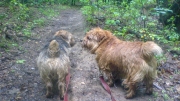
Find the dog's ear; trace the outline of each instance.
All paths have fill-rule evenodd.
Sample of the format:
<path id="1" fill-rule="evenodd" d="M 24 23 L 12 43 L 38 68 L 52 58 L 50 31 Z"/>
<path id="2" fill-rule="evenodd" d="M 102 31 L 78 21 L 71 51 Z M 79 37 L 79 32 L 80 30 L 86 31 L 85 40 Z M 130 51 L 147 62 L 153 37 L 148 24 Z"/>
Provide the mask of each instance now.
<path id="1" fill-rule="evenodd" d="M 101 35 L 97 37 L 97 41 L 100 42 L 106 38 L 106 36 L 105 35 Z"/>
<path id="2" fill-rule="evenodd" d="M 58 36 L 63 38 L 63 39 L 67 40 L 68 38 L 69 33 L 68 32 L 64 30 L 59 30 L 61 31 L 57 31 L 54 36 L 54 37 Z"/>
<path id="3" fill-rule="evenodd" d="M 71 47 L 75 45 L 76 41 L 75 43 L 75 39 L 71 33 L 67 32 L 65 34 L 61 34 L 60 36 L 69 43 Z"/>
<path id="4" fill-rule="evenodd" d="M 66 32 L 62 34 L 59 35 L 63 38 L 63 39 L 68 40 L 68 33 Z"/>
<path id="5" fill-rule="evenodd" d="M 101 42 L 107 39 L 108 38 L 107 33 L 104 29 L 103 31 L 97 32 L 97 41 L 100 42 Z"/>

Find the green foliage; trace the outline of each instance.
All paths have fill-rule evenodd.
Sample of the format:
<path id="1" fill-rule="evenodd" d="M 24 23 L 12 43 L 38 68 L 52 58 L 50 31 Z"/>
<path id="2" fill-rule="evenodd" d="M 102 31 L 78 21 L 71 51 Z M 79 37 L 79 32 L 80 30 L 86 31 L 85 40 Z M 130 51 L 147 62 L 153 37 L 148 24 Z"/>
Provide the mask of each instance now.
<path id="1" fill-rule="evenodd" d="M 158 92 L 153 92 L 153 97 L 156 98 L 158 97 Z"/>
<path id="2" fill-rule="evenodd" d="M 115 20 L 107 19 L 105 23 L 105 24 L 110 26 L 115 25 L 116 25 L 116 21 Z"/>
<path id="3" fill-rule="evenodd" d="M 38 18 L 40 19 L 35 19 L 33 22 L 33 24 L 39 26 L 43 26 L 45 23 L 45 19 L 43 18 Z"/>
<path id="4" fill-rule="evenodd" d="M 48 19 L 49 19 L 56 16 L 58 14 L 57 11 L 54 10 L 54 8 L 49 8 L 45 10 L 45 8 L 40 8 L 39 10 L 43 15 L 48 17 Z"/>
<path id="5" fill-rule="evenodd" d="M 9 41 L 7 41 L 3 38 L 1 38 L 0 43 L 0 47 L 3 48 L 7 48 L 7 44 L 5 44 Z"/>
<path id="6" fill-rule="evenodd" d="M 15 73 L 15 70 L 13 69 L 10 70 L 12 71 L 10 72 Z"/>
<path id="7" fill-rule="evenodd" d="M 164 45 L 172 47 L 171 49 L 173 49 L 180 50 L 180 46 L 174 43 L 179 43 L 180 36 L 179 35 L 176 31 L 175 24 L 174 26 L 175 17 L 173 16 L 167 21 L 171 24 L 168 26 L 162 26 L 162 25 L 158 20 L 158 16 L 162 15 L 160 14 L 165 14 L 172 11 L 168 9 L 164 8 L 157 8 L 155 7 L 157 2 L 154 0 L 131 0 L 133 1 L 129 2 L 126 0 L 124 0 L 120 3 L 115 2 L 115 0 L 114 0 L 107 2 L 102 2 L 102 0 L 98 0 L 98 2 L 95 2 L 89 3 L 88 0 L 83 1 L 84 5 L 82 9 L 83 14 L 86 16 L 88 23 L 94 25 L 95 23 L 97 27 L 97 25 L 100 21 L 102 26 L 103 25 L 105 29 L 111 30 L 115 35 L 124 39 L 125 40 L 136 40 L 138 37 L 138 40 L 143 41 L 155 41 Z M 99 20 L 100 18 L 104 18 L 104 20 Z"/>
<path id="8" fill-rule="evenodd" d="M 154 8 L 155 11 L 157 11 L 153 13 L 158 15 L 162 14 L 164 14 L 162 15 L 169 13 L 167 12 L 171 12 L 172 14 L 173 11 L 166 8 Z"/>
<path id="9" fill-rule="evenodd" d="M 7 17 L 7 14 L 6 13 L 2 13 L 1 15 L 0 13 L 0 20 L 1 20 Z"/>
<path id="10" fill-rule="evenodd" d="M 9 40 L 4 39 L 6 38 L 1 38 L 0 43 L 0 48 L 3 48 L 7 50 L 10 48 L 8 47 L 17 47 L 19 45 L 17 43 Z"/>
<path id="11" fill-rule="evenodd" d="M 67 6 L 61 5 L 60 3 L 64 2 L 64 3 L 69 1 L 67 0 L 2 0 L 1 2 L 0 0 L 0 5 L 2 6 L 0 10 L 0 36 L 3 36 L 1 37 L 0 38 L 0 47 L 3 48 L 7 48 L 13 46 L 13 44 L 11 44 L 11 41 L 14 40 L 13 37 L 8 40 L 6 38 L 6 33 L 7 31 L 8 30 L 8 34 L 12 34 L 9 32 L 13 32 L 13 34 L 17 35 L 22 33 L 25 36 L 31 37 L 32 29 L 36 27 L 40 27 L 45 25 L 47 22 L 49 20 L 53 18 L 59 14 L 60 12 L 60 10 L 67 9 Z M 6 30 L 3 29 L 8 29 Z"/>
<path id="12" fill-rule="evenodd" d="M 23 60 L 16 60 L 16 63 L 21 64 L 25 64 L 23 63 L 27 60 L 21 59 Z"/>
<path id="13" fill-rule="evenodd" d="M 163 90 L 163 92 L 162 90 L 164 100 L 166 101 L 170 100 L 170 98 L 168 94 Z"/>
<path id="14" fill-rule="evenodd" d="M 84 2 L 83 0 L 83 3 L 87 3 L 87 5 L 81 8 L 83 14 L 86 16 L 86 20 L 91 24 L 95 24 L 96 22 L 94 18 L 95 10 L 96 9 L 95 5 L 91 5 L 93 6 L 89 5 L 89 3 L 87 2 L 85 2 L 89 0 L 85 0 Z"/>
<path id="15" fill-rule="evenodd" d="M 90 4 L 90 0 L 80 0 L 80 2 L 84 5 L 89 5 Z"/>
<path id="16" fill-rule="evenodd" d="M 161 54 L 162 55 L 157 55 L 155 56 L 157 60 L 158 63 L 161 63 L 167 60 L 165 55 Z"/>
<path id="17" fill-rule="evenodd" d="M 66 7 L 64 6 L 59 5 L 55 5 L 55 7 L 53 7 L 45 6 L 37 8 L 29 7 L 25 5 L 27 4 L 23 4 L 18 0 L 11 0 L 10 3 L 9 7 L 9 11 L 6 13 L 4 13 L 0 14 L 0 18 L 2 21 L 6 20 L 4 26 L 13 25 L 13 27 L 16 32 L 20 32 L 22 29 L 22 33 L 23 31 L 25 35 L 29 35 L 32 28 L 36 26 L 43 26 L 45 24 L 45 20 L 48 19 L 50 19 L 54 17 L 60 13 L 56 13 L 60 11 L 54 11 L 55 8 L 62 9 L 66 9 Z"/>
<path id="18" fill-rule="evenodd" d="M 76 1 L 76 2 L 80 0 L 15 0 L 16 1 L 17 1 L 22 4 L 27 4 L 29 6 L 40 6 L 47 5 L 62 4 L 69 4 L 69 5 Z M 0 1 L 0 6 L 1 4 L 4 5 L 4 4 L 7 5 L 14 0 L 1 0 L 3 1 Z"/>
<path id="19" fill-rule="evenodd" d="M 16 14 L 17 19 L 21 21 L 27 20 L 29 17 L 29 13 L 28 15 L 29 9 L 26 5 L 22 4 L 16 0 L 12 0 L 10 3 L 9 8 L 12 13 Z"/>

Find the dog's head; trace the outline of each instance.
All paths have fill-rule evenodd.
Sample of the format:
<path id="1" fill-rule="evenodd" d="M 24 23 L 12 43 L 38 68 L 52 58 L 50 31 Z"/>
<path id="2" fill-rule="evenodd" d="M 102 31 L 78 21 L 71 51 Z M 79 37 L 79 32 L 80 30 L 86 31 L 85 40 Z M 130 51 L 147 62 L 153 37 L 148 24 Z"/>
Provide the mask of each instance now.
<path id="1" fill-rule="evenodd" d="M 84 48 L 86 48 L 92 52 L 90 53 L 94 53 L 100 44 L 101 44 L 108 39 L 111 35 L 111 33 L 109 31 L 101 29 L 102 28 L 96 27 L 98 28 L 95 28 L 86 33 L 86 36 L 83 38 L 82 43 Z"/>
<path id="2" fill-rule="evenodd" d="M 49 45 L 48 50 L 49 57 L 58 57 L 60 53 L 59 47 L 59 43 L 55 40 L 52 40 Z"/>
<path id="3" fill-rule="evenodd" d="M 72 34 L 70 32 L 63 30 L 59 30 L 61 31 L 57 31 L 53 37 L 56 38 L 54 37 L 58 37 L 58 36 L 63 38 L 71 47 L 75 45 L 75 43 L 76 43 L 74 38 Z"/>

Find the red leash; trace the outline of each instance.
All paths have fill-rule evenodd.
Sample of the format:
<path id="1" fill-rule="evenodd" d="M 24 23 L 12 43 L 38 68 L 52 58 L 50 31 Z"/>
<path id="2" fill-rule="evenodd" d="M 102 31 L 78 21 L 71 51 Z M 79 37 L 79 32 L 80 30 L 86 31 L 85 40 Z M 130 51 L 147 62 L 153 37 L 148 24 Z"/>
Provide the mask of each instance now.
<path id="1" fill-rule="evenodd" d="M 68 101 L 68 94 L 67 93 L 70 80 L 70 73 L 68 73 L 68 75 L 66 77 L 66 91 L 64 97 L 64 101 Z M 69 70 L 68 69 L 68 71 L 69 71 Z"/>
<path id="2" fill-rule="evenodd" d="M 113 96 L 111 92 L 110 88 L 104 80 L 103 76 L 101 76 L 99 77 L 102 84 L 104 88 L 111 96 L 112 101 L 116 101 Z"/>
<path id="3" fill-rule="evenodd" d="M 104 80 L 103 76 L 101 76 L 99 77 L 102 84 L 105 89 L 111 96 L 112 101 L 116 101 L 113 96 L 111 92 L 110 88 Z M 67 92 L 70 80 L 70 73 L 68 73 L 68 75 L 66 77 L 66 91 L 64 97 L 64 101 L 68 101 L 68 96 Z"/>

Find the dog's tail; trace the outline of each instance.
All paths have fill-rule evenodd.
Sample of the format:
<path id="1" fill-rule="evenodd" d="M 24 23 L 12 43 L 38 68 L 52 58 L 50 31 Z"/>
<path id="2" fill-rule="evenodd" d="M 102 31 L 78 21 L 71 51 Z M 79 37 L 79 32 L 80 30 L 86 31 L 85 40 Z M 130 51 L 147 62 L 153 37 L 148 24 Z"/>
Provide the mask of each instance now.
<path id="1" fill-rule="evenodd" d="M 50 57 L 58 57 L 60 53 L 59 44 L 56 40 L 52 40 L 49 45 L 48 49 L 48 53 Z"/>
<path id="2" fill-rule="evenodd" d="M 159 46 L 155 43 L 151 41 L 146 41 L 148 42 L 143 43 L 142 48 L 142 52 L 145 57 L 150 57 L 158 55 L 162 55 L 163 51 L 160 46 Z"/>

